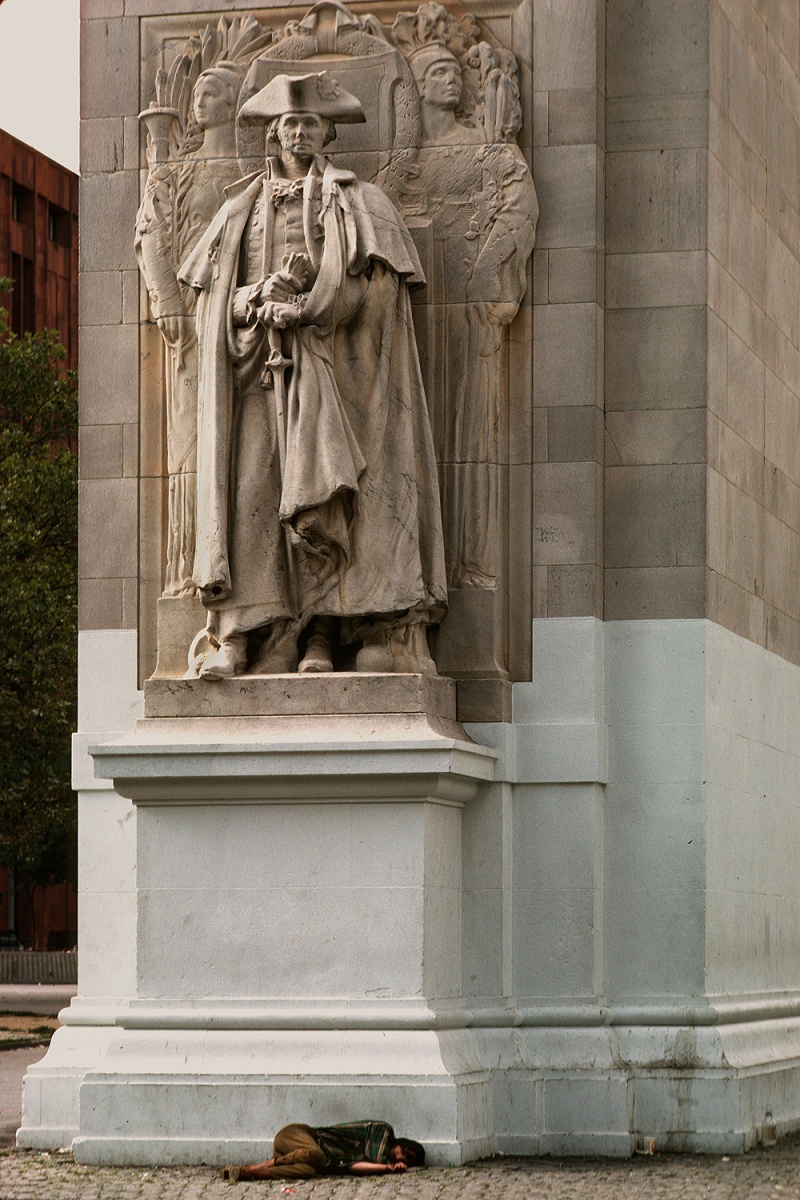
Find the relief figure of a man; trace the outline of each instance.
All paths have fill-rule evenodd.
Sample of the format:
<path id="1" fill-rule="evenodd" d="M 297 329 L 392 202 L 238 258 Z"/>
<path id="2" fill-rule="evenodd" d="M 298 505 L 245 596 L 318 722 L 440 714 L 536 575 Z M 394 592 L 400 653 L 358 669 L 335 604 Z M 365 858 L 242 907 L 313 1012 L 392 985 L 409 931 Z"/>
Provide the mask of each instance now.
<path id="1" fill-rule="evenodd" d="M 197 536 L 194 577 L 207 612 L 212 652 L 199 671 L 208 679 L 252 673 L 327 671 L 339 665 L 362 671 L 433 671 L 425 631 L 447 611 L 440 507 L 433 445 L 413 330 L 408 285 L 424 281 L 414 245 L 399 215 L 381 190 L 332 165 L 321 153 L 340 123 L 366 120 L 359 101 L 325 73 L 276 77 L 244 105 L 239 120 L 264 121 L 280 152 L 268 158 L 266 171 L 227 187 L 225 204 L 179 272 L 180 279 L 198 291 L 197 326 L 199 361 Z"/>

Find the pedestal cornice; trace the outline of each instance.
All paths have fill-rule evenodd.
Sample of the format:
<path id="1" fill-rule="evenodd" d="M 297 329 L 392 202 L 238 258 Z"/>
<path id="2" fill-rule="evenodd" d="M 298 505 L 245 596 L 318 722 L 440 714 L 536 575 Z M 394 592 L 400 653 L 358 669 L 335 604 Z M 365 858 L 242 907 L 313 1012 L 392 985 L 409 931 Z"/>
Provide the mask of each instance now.
<path id="1" fill-rule="evenodd" d="M 473 795 L 479 783 L 493 780 L 497 752 L 470 740 L 460 725 L 448 716 L 424 711 L 424 697 L 415 677 L 401 677 L 411 681 L 409 711 L 221 716 L 144 717 L 129 734 L 113 742 L 89 746 L 97 777 L 113 779 L 116 791 L 138 804 L 248 802 L 428 801 L 461 805 Z M 275 707 L 284 681 L 275 688 L 261 689 L 262 707 Z M 373 694 L 377 705 L 384 703 L 380 688 Z"/>

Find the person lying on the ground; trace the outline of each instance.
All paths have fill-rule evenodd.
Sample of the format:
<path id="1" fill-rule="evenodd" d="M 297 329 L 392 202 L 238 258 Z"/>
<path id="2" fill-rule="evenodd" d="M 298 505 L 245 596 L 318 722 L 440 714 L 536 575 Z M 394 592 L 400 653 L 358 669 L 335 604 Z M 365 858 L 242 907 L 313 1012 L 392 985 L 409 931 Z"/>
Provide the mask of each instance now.
<path id="1" fill-rule="evenodd" d="M 410 1139 L 396 1137 L 391 1126 L 383 1121 L 362 1121 L 326 1127 L 313 1128 L 304 1124 L 291 1124 L 278 1131 L 274 1137 L 272 1157 L 263 1162 L 246 1166 L 231 1164 L 223 1170 L 223 1178 L 230 1180 L 303 1179 L 323 1174 L 377 1175 L 403 1173 L 410 1168 L 425 1165 L 425 1152 L 423 1146 Z"/>

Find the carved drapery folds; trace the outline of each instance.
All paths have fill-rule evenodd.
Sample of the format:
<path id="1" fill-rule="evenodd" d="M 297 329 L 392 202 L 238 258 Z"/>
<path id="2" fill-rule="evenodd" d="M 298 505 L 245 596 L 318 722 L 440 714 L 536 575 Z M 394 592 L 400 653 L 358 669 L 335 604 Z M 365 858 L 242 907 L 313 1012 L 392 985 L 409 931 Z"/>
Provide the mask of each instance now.
<path id="1" fill-rule="evenodd" d="M 137 223 L 137 246 L 153 317 L 162 332 L 165 353 L 163 397 L 143 396 L 143 406 L 165 405 L 169 491 L 164 596 L 190 595 L 193 589 L 194 505 L 197 369 L 193 298 L 176 279 L 178 268 L 220 207 L 224 187 L 253 170 L 264 170 L 265 127 L 236 124 L 237 110 L 276 75 L 327 70 L 360 100 L 368 116 L 367 124 L 342 127 L 328 152 L 335 163 L 378 185 L 390 197 L 412 234 L 428 284 L 413 294 L 414 321 L 439 468 L 450 614 L 439 631 L 435 653 L 440 671 L 466 681 L 509 680 L 525 673 L 530 582 L 509 563 L 508 543 L 529 537 L 528 530 L 510 527 L 509 509 L 524 513 L 525 503 L 515 505 L 513 464 L 531 462 L 524 445 L 529 420 L 512 396 L 511 378 L 530 375 L 530 338 L 509 336 L 523 299 L 538 213 L 531 171 L 517 143 L 523 120 L 515 55 L 469 15 L 457 17 L 435 2 L 398 15 L 391 26 L 325 0 L 281 29 L 270 28 L 268 15 L 218 21 L 177 51 L 175 33 L 161 38 L 160 68 L 142 118 L 148 130 L 148 175 Z M 503 716 L 491 698 L 492 713 L 469 702 L 463 716 Z"/>

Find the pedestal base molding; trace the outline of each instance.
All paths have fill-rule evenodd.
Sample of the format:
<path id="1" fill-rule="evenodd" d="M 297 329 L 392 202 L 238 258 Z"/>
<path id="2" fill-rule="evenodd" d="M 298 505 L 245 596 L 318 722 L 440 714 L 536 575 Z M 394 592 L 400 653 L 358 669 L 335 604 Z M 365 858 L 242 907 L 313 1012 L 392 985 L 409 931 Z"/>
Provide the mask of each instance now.
<path id="1" fill-rule="evenodd" d="M 630 1155 L 642 1138 L 654 1138 L 657 1150 L 678 1152 L 739 1153 L 799 1128 L 793 1098 L 800 1083 L 800 1018 L 715 1026 L 623 1026 L 450 1029 L 295 1030 L 175 1029 L 168 1006 L 161 1009 L 166 1028 L 92 1027 L 90 1007 L 79 1008 L 54 1038 L 47 1056 L 27 1073 L 20 1146 L 47 1150 L 71 1145 L 79 1162 L 125 1165 L 246 1162 L 268 1157 L 275 1129 L 298 1118 L 322 1125 L 378 1112 L 425 1142 L 431 1164 L 453 1165 L 492 1153 L 528 1155 Z M 119 1022 L 138 1019 L 132 1010 Z M 148 1014 L 157 1025 L 155 1005 Z"/>

